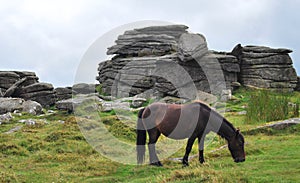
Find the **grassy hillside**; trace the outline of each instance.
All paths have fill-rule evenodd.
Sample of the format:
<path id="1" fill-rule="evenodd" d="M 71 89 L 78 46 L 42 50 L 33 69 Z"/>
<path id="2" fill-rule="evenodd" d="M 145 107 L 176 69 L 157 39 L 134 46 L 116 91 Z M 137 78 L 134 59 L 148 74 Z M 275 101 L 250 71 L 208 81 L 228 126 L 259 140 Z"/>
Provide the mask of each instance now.
<path id="1" fill-rule="evenodd" d="M 225 116 L 236 126 L 240 128 L 245 135 L 246 144 L 245 149 L 247 154 L 246 162 L 238 164 L 234 163 L 227 148 L 218 149 L 227 143 L 217 136 L 205 149 L 206 164 L 199 165 L 197 156 L 191 160 L 190 167 L 183 168 L 180 162 L 167 159 L 163 160 L 164 166 L 159 168 L 146 165 L 141 166 L 120 164 L 107 159 L 94 150 L 86 141 L 79 129 L 74 116 L 61 112 L 39 117 L 25 115 L 17 116 L 9 123 L 0 125 L 0 182 L 137 182 L 242 182 L 296 182 L 300 180 L 300 126 L 293 126 L 283 130 L 267 130 L 254 133 L 246 133 L 251 129 L 264 124 L 266 122 L 255 122 L 247 123 L 245 114 L 241 113 L 249 103 L 251 91 L 240 91 L 235 94 L 237 100 L 229 103 L 226 107 L 231 109 Z M 101 118 L 109 130 L 117 137 L 134 144 L 135 131 L 117 121 L 114 112 L 101 114 Z M 38 123 L 32 126 L 18 123 L 19 119 L 32 119 L 33 117 Z M 17 126 L 22 126 L 22 130 L 9 134 L 3 133 Z M 181 157 L 185 151 L 183 147 L 171 157 Z M 300 98 L 300 93 L 296 93 L 290 98 L 293 102 Z M 195 143 L 191 155 L 197 155 L 197 147 Z"/>

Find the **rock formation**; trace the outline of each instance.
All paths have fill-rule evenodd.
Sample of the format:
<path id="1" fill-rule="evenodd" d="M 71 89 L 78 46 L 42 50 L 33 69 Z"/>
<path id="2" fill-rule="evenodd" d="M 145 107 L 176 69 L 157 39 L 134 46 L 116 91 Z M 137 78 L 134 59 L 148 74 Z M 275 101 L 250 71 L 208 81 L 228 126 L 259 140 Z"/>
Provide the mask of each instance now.
<path id="1" fill-rule="evenodd" d="M 38 81 L 39 79 L 34 72 L 30 72 L 24 71 L 25 72 L 15 71 L 0 71 L 0 87 L 3 95 L 1 96 L 6 97 L 17 97 L 22 98 L 26 100 L 31 100 L 35 101 L 39 103 L 43 106 L 45 107 L 54 105 L 56 100 L 56 95 L 53 87 L 52 84 L 46 83 L 41 83 Z"/>
<path id="2" fill-rule="evenodd" d="M 100 82 L 104 93 L 118 97 L 133 96 L 150 90 L 154 95 L 163 96 L 175 96 L 183 98 L 195 99 L 194 89 L 214 94 L 220 95 L 225 90 L 232 90 L 242 85 L 261 88 L 282 89 L 294 90 L 297 83 L 297 77 L 289 54 L 292 50 L 284 49 L 276 49 L 260 46 L 245 46 L 237 45 L 231 53 L 223 52 L 209 51 L 205 37 L 200 34 L 194 34 L 187 31 L 188 26 L 180 25 L 170 25 L 166 26 L 155 26 L 131 30 L 127 31 L 116 40 L 116 45 L 108 48 L 107 55 L 115 55 L 112 59 L 100 63 L 98 69 L 99 74 L 96 79 Z"/>
<path id="3" fill-rule="evenodd" d="M 195 99 L 196 94 L 194 89 L 212 93 L 219 94 L 225 89 L 232 89 L 237 82 L 237 74 L 240 70 L 237 58 L 227 53 L 213 52 L 208 50 L 206 40 L 204 35 L 188 33 L 187 26 L 181 25 L 171 25 L 167 26 L 155 26 L 127 31 L 116 40 L 116 45 L 109 48 L 107 54 L 116 54 L 111 60 L 99 63 L 99 75 L 96 79 L 102 84 L 102 88 L 105 93 L 120 97 L 131 96 L 150 90 L 156 95 L 163 96 L 179 96 L 183 98 Z"/>
<path id="4" fill-rule="evenodd" d="M 247 46 L 243 47 L 239 44 L 233 49 L 232 54 L 236 56 L 239 59 L 241 71 L 239 75 L 239 81 L 244 85 L 248 85 L 260 88 L 266 88 L 278 90 L 284 89 L 286 90 L 293 91 L 296 86 L 297 82 L 297 75 L 295 70 L 292 64 L 293 64 L 292 60 L 289 55 L 292 51 L 288 49 L 276 49 L 267 47 L 259 46 Z"/>

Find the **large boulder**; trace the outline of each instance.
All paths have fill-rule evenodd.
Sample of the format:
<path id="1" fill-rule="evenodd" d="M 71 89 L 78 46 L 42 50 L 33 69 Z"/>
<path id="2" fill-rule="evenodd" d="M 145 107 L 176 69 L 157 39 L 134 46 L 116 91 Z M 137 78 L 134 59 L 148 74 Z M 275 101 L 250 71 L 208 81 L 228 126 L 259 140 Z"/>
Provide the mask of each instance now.
<path id="1" fill-rule="evenodd" d="M 239 77 L 241 83 L 246 86 L 253 86 L 259 88 L 265 88 L 279 90 L 283 90 L 281 89 L 292 91 L 295 89 L 297 81 L 297 75 L 295 70 L 292 64 L 293 64 L 291 57 L 289 55 L 292 51 L 288 49 L 278 48 L 278 49 L 261 46 L 245 46 L 243 47 L 239 44 L 233 49 L 232 54 L 236 56 L 239 59 L 241 71 Z"/>
<path id="2" fill-rule="evenodd" d="M 8 112 L 12 112 L 17 111 L 24 112 L 36 115 L 42 113 L 42 106 L 38 103 L 34 101 L 29 101 L 31 100 L 25 101 L 24 99 L 18 98 L 0 98 L 0 114 L 4 114 Z"/>
<path id="3" fill-rule="evenodd" d="M 25 99 L 27 100 L 31 100 L 35 101 L 39 103 L 44 107 L 48 107 L 54 105 L 56 101 L 56 95 L 53 87 L 52 84 L 46 83 L 36 83 L 25 87 L 21 88 L 20 95 L 20 97 Z"/>

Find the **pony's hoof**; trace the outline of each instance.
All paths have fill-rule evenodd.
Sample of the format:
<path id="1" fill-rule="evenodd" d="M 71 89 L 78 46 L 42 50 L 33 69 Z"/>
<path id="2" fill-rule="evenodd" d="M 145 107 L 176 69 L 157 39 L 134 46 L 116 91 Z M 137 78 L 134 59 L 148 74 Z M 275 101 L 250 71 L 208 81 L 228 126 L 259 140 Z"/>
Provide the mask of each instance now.
<path id="1" fill-rule="evenodd" d="M 161 162 L 159 161 L 157 162 L 156 162 L 149 164 L 153 166 L 162 167 L 163 166 Z"/>
<path id="2" fill-rule="evenodd" d="M 202 161 L 202 158 L 199 162 L 201 163 L 199 164 L 204 164 L 205 162 L 204 158 Z"/>
<path id="3" fill-rule="evenodd" d="M 187 162 L 183 162 L 182 165 L 183 163 L 183 167 L 188 167 L 189 165 L 189 163 Z"/>

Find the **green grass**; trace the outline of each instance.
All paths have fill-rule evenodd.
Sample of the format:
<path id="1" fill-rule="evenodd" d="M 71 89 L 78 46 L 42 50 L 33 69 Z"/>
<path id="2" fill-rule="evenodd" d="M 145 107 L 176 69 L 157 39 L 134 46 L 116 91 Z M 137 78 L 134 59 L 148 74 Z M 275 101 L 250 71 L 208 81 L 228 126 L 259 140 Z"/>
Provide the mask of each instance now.
<path id="1" fill-rule="evenodd" d="M 75 117 L 69 114 L 61 112 L 40 117 L 25 115 L 17 117 L 9 123 L 0 125 L 0 182 L 130 182 L 134 183 L 145 182 L 153 182 L 157 183 L 174 182 L 186 183 L 191 182 L 298 182 L 300 178 L 300 126 L 292 126 L 284 130 L 251 130 L 263 123 L 246 123 L 246 115 L 241 115 L 237 113 L 246 109 L 242 106 L 247 106 L 250 99 L 251 91 L 241 90 L 234 94 L 239 100 L 231 101 L 228 106 L 233 109 L 231 113 L 226 113 L 226 118 L 243 132 L 246 140 L 245 150 L 247 154 L 245 163 L 235 164 L 227 148 L 213 151 L 226 144 L 225 140 L 218 137 L 208 137 L 213 139 L 205 148 L 206 164 L 200 165 L 197 156 L 190 161 L 190 167 L 183 168 L 180 162 L 176 162 L 168 159 L 163 160 L 164 167 L 155 167 L 147 165 L 138 166 L 134 165 L 127 165 L 112 161 L 102 156 L 87 143 L 78 126 Z M 114 136 L 124 141 L 134 144 L 135 140 L 135 131 L 126 124 L 135 123 L 137 113 L 128 113 L 129 118 L 121 121 L 113 112 L 99 113 L 102 122 Z M 29 119 L 33 118 L 41 121 L 35 126 L 29 126 L 18 123 L 18 119 Z M 20 131 L 10 134 L 2 134 L 14 127 L 20 125 L 24 126 Z M 171 157 L 182 157 L 184 153 L 184 146 Z M 290 101 L 299 101 L 300 93 L 294 93 Z M 195 142 L 191 155 L 197 155 L 197 146 Z M 61 124 L 60 120 L 66 121 Z M 114 148 L 113 143 L 110 148 Z"/>

